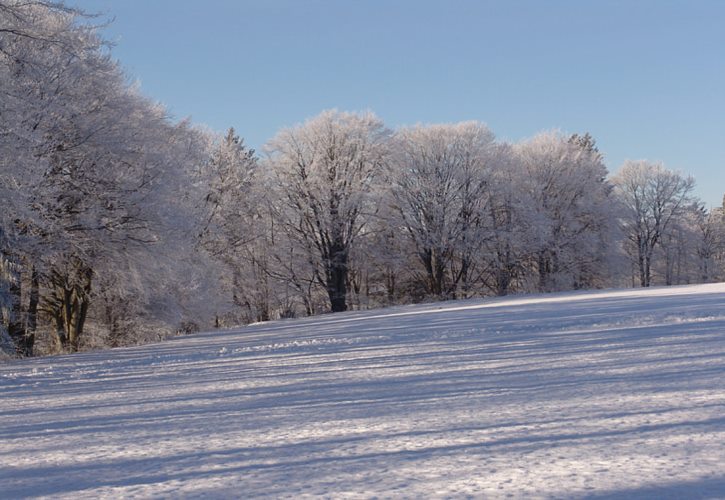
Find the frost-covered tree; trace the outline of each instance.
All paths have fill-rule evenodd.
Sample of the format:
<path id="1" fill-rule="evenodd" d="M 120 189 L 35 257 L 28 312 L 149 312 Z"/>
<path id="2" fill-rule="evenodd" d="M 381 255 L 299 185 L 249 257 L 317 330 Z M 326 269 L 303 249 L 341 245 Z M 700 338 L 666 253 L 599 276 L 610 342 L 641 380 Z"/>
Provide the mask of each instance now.
<path id="1" fill-rule="evenodd" d="M 392 221 L 398 220 L 394 210 L 389 186 L 381 186 L 377 214 L 372 220 L 353 257 L 356 274 L 364 280 L 358 285 L 367 306 L 395 304 L 421 298 L 421 292 L 418 287 L 419 280 L 413 271 L 418 266 L 414 248 L 409 239 Z"/>
<path id="2" fill-rule="evenodd" d="M 643 160 L 635 161 L 627 160 L 613 179 L 618 198 L 626 209 L 622 217 L 622 227 L 629 242 L 628 251 L 638 270 L 640 286 L 645 287 L 650 286 L 654 253 L 663 235 L 681 217 L 691 200 L 691 193 L 694 187 L 693 177 L 686 177 L 679 173 L 667 169 L 661 164 Z"/>
<path id="3" fill-rule="evenodd" d="M 39 312 L 54 325 L 52 329 L 58 349 L 79 350 L 94 299 L 114 293 L 123 295 L 126 304 L 137 294 L 120 292 L 120 288 L 133 281 L 119 273 L 149 259 L 148 246 L 158 242 L 166 224 L 171 221 L 168 208 L 180 194 L 168 196 L 167 186 L 176 178 L 186 178 L 190 163 L 195 162 L 195 152 L 187 149 L 196 133 L 183 123 L 171 125 L 164 108 L 146 99 L 130 84 L 116 62 L 111 59 L 95 29 L 83 22 L 79 12 L 51 2 L 3 2 L 0 11 L 0 90 L 3 96 L 0 105 L 4 120 L 0 126 L 0 191 L 6 198 L 0 221 L 2 232 L 2 258 L 11 264 L 7 288 L 13 313 L 5 321 L 21 352 L 31 352 Z"/>
<path id="4" fill-rule="evenodd" d="M 530 205 L 527 197 L 522 196 L 525 175 L 522 164 L 517 161 L 511 146 L 507 144 L 498 146 L 496 167 L 492 173 L 488 207 L 484 212 L 485 239 L 483 251 L 481 255 L 482 275 L 481 279 L 486 291 L 502 296 L 521 288 L 521 280 L 525 277 L 528 264 L 531 260 L 533 250 L 530 245 L 531 221 L 529 217 Z"/>
<path id="5" fill-rule="evenodd" d="M 265 202 L 263 190 L 259 180 L 258 162 L 253 150 L 247 148 L 233 129 L 229 129 L 225 136 L 214 141 L 211 157 L 203 172 L 208 191 L 206 196 L 207 220 L 201 236 L 202 245 L 214 258 L 223 264 L 226 270 L 222 283 L 241 313 L 242 322 L 268 321 L 277 307 L 275 283 L 270 266 L 271 253 L 269 247 L 269 214 Z"/>
<path id="6" fill-rule="evenodd" d="M 390 160 L 389 174 L 393 208 L 397 217 L 390 221 L 394 229 L 399 226 L 408 238 L 418 260 L 421 271 L 420 282 L 424 285 L 425 294 L 445 298 L 454 297 L 461 284 L 464 289 L 470 286 L 476 258 L 482 247 L 482 213 L 489 200 L 490 177 L 495 157 L 494 136 L 485 125 L 475 122 L 465 122 L 460 124 L 420 126 L 403 129 L 396 134 L 393 154 Z"/>
<path id="7" fill-rule="evenodd" d="M 701 204 L 694 204 L 691 208 L 689 219 L 693 227 L 694 236 L 692 245 L 694 249 L 693 282 L 700 282 L 705 283 L 723 280 L 723 268 L 725 253 L 725 223 L 722 216 L 722 209 L 718 207 L 708 210 Z"/>
<path id="8" fill-rule="evenodd" d="M 46 229 L 36 208 L 42 182 L 49 168 L 48 153 L 53 146 L 48 134 L 69 103 L 66 90 L 72 86 L 77 72 L 66 70 L 72 63 L 83 59 L 86 54 L 99 48 L 98 41 L 91 34 L 91 30 L 73 23 L 79 13 L 58 3 L 9 1 L 0 4 L 0 114 L 0 192 L 4 208 L 0 212 L 0 259 L 5 263 L 5 302 L 10 313 L 5 315 L 6 325 L 21 355 L 32 352 L 34 342 L 39 290 L 39 254 L 45 252 Z"/>
<path id="9" fill-rule="evenodd" d="M 698 255 L 699 251 L 704 249 L 706 235 L 700 232 L 700 224 L 705 214 L 697 202 L 693 202 L 684 207 L 681 215 L 671 222 L 662 234 L 652 260 L 652 282 L 660 282 L 667 286 L 697 282 L 700 274 L 698 268 L 702 262 Z"/>
<path id="10" fill-rule="evenodd" d="M 315 282 L 325 289 L 332 312 L 345 311 L 348 307 L 347 300 L 350 253 L 375 207 L 370 201 L 383 164 L 388 134 L 382 122 L 372 113 L 355 114 L 332 110 L 326 111 L 302 124 L 279 132 L 267 145 L 266 150 L 269 156 L 265 164 L 269 179 L 270 206 L 278 227 L 287 237 L 292 251 L 306 259 L 312 270 Z"/>
<path id="11" fill-rule="evenodd" d="M 605 278 L 607 270 L 604 265 L 611 241 L 609 231 L 613 220 L 612 202 L 610 198 L 611 187 L 606 179 L 607 171 L 601 156 L 590 138 L 577 136 L 567 137 L 557 132 L 541 133 L 530 140 L 516 146 L 517 159 L 522 165 L 522 182 L 520 195 L 528 206 L 528 244 L 533 252 L 539 291 L 546 291 L 597 286 Z"/>

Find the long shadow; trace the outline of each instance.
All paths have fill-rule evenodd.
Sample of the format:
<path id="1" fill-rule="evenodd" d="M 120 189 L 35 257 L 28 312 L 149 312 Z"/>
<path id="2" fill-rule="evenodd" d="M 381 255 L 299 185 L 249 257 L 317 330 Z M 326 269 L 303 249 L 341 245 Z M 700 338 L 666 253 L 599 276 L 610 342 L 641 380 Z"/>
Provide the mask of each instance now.
<path id="1" fill-rule="evenodd" d="M 81 355 L 0 367 L 0 375 L 52 364 L 56 373 L 19 375 L 18 383 L 0 378 L 0 397 L 57 398 L 58 407 L 2 409 L 0 415 L 9 420 L 0 426 L 0 439 L 14 439 L 43 432 L 63 442 L 63 437 L 83 434 L 145 431 L 146 435 L 165 429 L 195 433 L 182 425 L 194 421 L 212 422 L 230 415 L 251 416 L 251 424 L 273 426 L 286 421 L 334 414 L 339 418 L 403 417 L 432 404 L 436 408 L 470 408 L 470 398 L 491 398 L 489 402 L 526 400 L 571 402 L 582 384 L 598 395 L 681 391 L 684 402 L 688 391 L 717 388 L 725 373 L 723 294 L 701 294 L 688 297 L 618 298 L 578 300 L 568 304 L 502 305 L 457 311 L 412 309 L 409 314 L 398 314 L 391 328 L 389 315 L 370 318 L 360 313 L 257 327 L 206 337 L 185 338 L 161 345 L 150 355 L 147 347 L 117 351 L 115 359 L 105 359 L 106 354 Z M 414 460 L 427 454 L 486 453 L 509 447 L 530 448 L 553 447 L 583 440 L 608 439 L 636 434 L 722 430 L 725 418 L 643 425 L 623 430 L 522 435 L 479 443 L 301 459 L 288 459 L 313 446 L 310 442 L 269 447 L 208 451 L 144 459 L 116 459 L 101 464 L 14 467 L 0 472 L 0 496 L 62 493 L 97 487 L 152 483 L 172 479 L 186 480 L 225 473 L 240 474 L 263 470 L 279 471 L 363 461 L 372 465 L 382 460 Z M 270 453 L 276 461 L 224 466 L 208 473 L 189 464 L 184 471 L 150 473 L 145 469 L 162 461 L 202 462 L 215 455 L 228 456 Z M 221 358 L 218 349 L 266 346 L 269 341 L 327 338 L 354 339 L 369 336 L 362 343 L 279 344 L 269 350 L 233 353 Z M 496 428 L 496 423 L 475 428 L 421 429 L 413 432 L 360 437 L 361 441 L 394 437 L 419 437 Z M 235 379 L 268 381 L 269 385 L 210 389 L 195 394 L 182 392 L 202 383 L 209 387 Z M 656 488 L 612 491 L 589 499 L 669 493 L 673 490 Z M 357 380 L 370 366 L 401 371 L 370 380 Z M 357 438 L 314 441 L 314 449 L 330 452 L 330 447 L 356 442 Z M 76 396 L 87 391 L 102 395 L 96 400 L 62 403 L 64 396 Z M 158 407 L 119 415 L 112 411 L 138 404 Z M 126 400 L 113 401 L 114 391 L 133 391 Z M 709 482 L 703 487 L 723 491 L 721 478 Z M 666 318 L 700 318 L 700 322 L 680 324 Z M 178 393 L 156 397 L 154 391 L 171 387 Z M 537 425 L 536 416 L 529 422 L 508 422 L 512 425 Z M 265 424 L 271 413 L 285 418 Z M 111 477 L 127 468 L 131 477 Z M 84 410 L 110 413 L 81 416 Z M 34 419 L 20 423 L 18 417 L 26 414 Z M 79 380 L 67 381 L 78 369 Z M 580 420 L 563 417 L 553 423 Z M 198 435 L 212 435 L 208 429 L 200 429 Z M 634 325 L 643 314 L 653 316 Z M 485 363 L 498 363 L 490 371 Z M 648 414 L 646 409 L 630 415 Z"/>
<path id="2" fill-rule="evenodd" d="M 93 488 L 150 484 L 173 480 L 191 481 L 212 476 L 235 474 L 240 475 L 262 471 L 271 471 L 288 474 L 301 469 L 318 471 L 353 464 L 367 463 L 372 467 L 386 461 L 414 461 L 442 455 L 468 454 L 489 455 L 499 449 L 513 447 L 510 451 L 529 452 L 543 447 L 552 448 L 568 445 L 572 442 L 605 439 L 627 435 L 666 431 L 673 432 L 679 429 L 694 429 L 713 426 L 717 427 L 725 423 L 725 417 L 698 421 L 689 421 L 664 424 L 644 425 L 624 430 L 602 431 L 532 435 L 496 439 L 481 443 L 430 446 L 423 448 L 360 453 L 351 455 L 333 455 L 290 459 L 288 453 L 279 454 L 280 460 L 270 462 L 266 456 L 264 460 L 242 465 L 222 465 L 229 462 L 229 457 L 238 457 L 244 459 L 250 449 L 240 448 L 218 452 L 186 453 L 163 457 L 117 460 L 73 467 L 14 467 L 11 472 L 16 479 L 33 478 L 33 484 L 7 484 L 3 492 L 11 498 L 39 495 L 68 493 Z M 209 471 L 191 470 L 169 473 L 151 474 L 147 472 L 152 466 L 161 463 L 168 464 L 189 463 L 206 463 L 215 455 L 228 457 L 220 466 Z M 57 477 L 72 476 L 75 481 L 58 484 L 51 479 Z M 709 486 L 718 490 L 722 484 L 717 481 Z M 668 493 L 666 486 L 653 492 Z M 51 478 L 50 483 L 45 484 L 42 478 Z M 122 474 L 121 478 L 111 478 L 115 474 Z M 132 471 L 139 473 L 128 475 Z"/>
<path id="3" fill-rule="evenodd" d="M 657 392 L 663 383 L 667 383 L 665 390 L 672 392 L 676 390 L 688 391 L 698 388 L 696 381 L 703 376 L 707 379 L 706 388 L 725 371 L 721 366 L 680 369 L 659 369 L 637 374 L 627 372 L 615 375 L 582 373 L 587 377 L 585 383 L 578 379 L 570 366 L 559 369 L 543 366 L 532 370 L 519 370 L 511 374 L 488 376 L 475 369 L 436 373 L 431 375 L 402 375 L 385 378 L 383 391 L 380 380 L 335 380 L 290 382 L 273 387 L 242 389 L 218 389 L 207 393 L 111 403 L 108 408 L 127 408 L 134 404 L 152 404 L 155 408 L 144 411 L 103 416 L 102 424 L 98 425 L 99 416 L 77 417 L 68 422 L 68 406 L 43 411 L 48 415 L 42 422 L 10 424 L 0 428 L 0 439 L 51 431 L 58 435 L 86 434 L 94 430 L 103 430 L 121 427 L 127 430 L 157 428 L 161 429 L 177 419 L 209 417 L 219 414 L 240 414 L 271 410 L 294 414 L 301 412 L 333 412 L 340 416 L 388 416 L 392 418 L 408 412 L 417 405 L 444 404 L 448 401 L 459 400 L 461 405 L 469 405 L 472 397 L 500 398 L 523 392 L 530 398 L 539 393 L 553 397 L 558 390 L 579 388 L 583 383 L 601 395 L 606 393 L 605 389 L 619 391 L 618 384 L 626 384 L 630 391 Z M 207 405 L 208 401 L 214 401 L 212 409 Z M 100 409 L 104 405 L 95 404 L 94 409 Z M 73 409 L 82 410 L 83 404 Z"/>
<path id="4" fill-rule="evenodd" d="M 617 489 L 587 494 L 578 498 L 584 500 L 617 500 L 621 499 L 656 500 L 669 499 L 712 500 L 725 498 L 725 475 L 716 477 L 656 485 Z"/>
<path id="5" fill-rule="evenodd" d="M 579 336 L 558 341 L 531 343 L 522 348 L 490 345 L 476 348 L 464 343 L 462 353 L 457 349 L 444 349 L 437 351 L 377 356 L 375 362 L 390 367 L 414 366 L 418 369 L 427 366 L 439 370 L 427 376 L 397 376 L 384 381 L 392 387 L 409 386 L 409 393 L 417 394 L 435 386 L 439 390 L 427 391 L 429 399 L 461 394 L 460 390 L 447 390 L 445 385 L 468 391 L 489 391 L 494 382 L 499 389 L 529 389 L 565 387 L 583 383 L 572 376 L 580 369 L 591 371 L 595 369 L 620 369 L 636 367 L 648 368 L 649 360 L 617 358 L 615 350 L 609 354 L 615 355 L 604 364 L 600 361 L 579 366 L 570 364 L 563 367 L 551 367 L 539 362 L 529 367 L 521 360 L 536 357 L 539 350 L 559 357 L 597 353 L 612 340 L 607 333 L 597 332 L 596 336 Z M 350 381 L 345 377 L 330 377 L 337 369 L 308 371 L 295 371 L 252 376 L 257 379 L 268 378 L 279 381 L 274 387 L 267 386 L 256 389 L 215 390 L 198 396 L 186 394 L 168 398 L 153 397 L 153 402 L 159 404 L 215 398 L 223 400 L 230 396 L 250 397 L 264 395 L 272 403 L 256 407 L 273 407 L 276 400 L 282 407 L 299 402 L 316 403 L 326 401 L 333 405 L 341 401 L 325 397 L 326 389 L 344 389 L 349 393 L 367 395 L 367 399 L 389 403 L 390 399 L 374 394 L 383 381 L 361 382 Z M 725 372 L 725 362 L 719 362 L 705 367 L 695 366 L 684 368 L 681 363 L 674 369 L 664 369 L 656 366 L 644 372 L 609 375 L 588 372 L 585 383 L 592 386 L 625 382 L 630 384 L 657 383 L 692 384 L 697 377 L 709 377 Z M 185 385 L 194 386 L 198 381 L 192 377 L 195 371 L 191 369 L 187 379 L 177 369 L 172 373 L 151 377 L 139 374 L 124 378 L 124 390 L 129 388 L 129 380 L 139 383 L 131 386 L 140 389 L 164 388 L 171 384 L 178 388 Z M 716 361 L 725 358 L 716 352 L 721 342 L 717 336 L 709 335 L 701 339 L 667 343 L 670 349 L 677 345 L 692 347 L 691 343 L 716 344 L 707 349 L 704 344 L 702 350 L 711 353 L 698 355 L 686 354 L 655 359 L 657 363 L 691 360 L 690 366 L 699 361 Z M 512 372 L 487 373 L 480 368 L 461 371 L 466 359 L 480 363 L 486 360 L 498 361 L 511 358 L 518 361 Z M 662 347 L 651 341 L 669 337 L 657 327 L 639 327 L 654 330 L 627 344 L 623 343 L 627 350 Z M 76 393 L 98 389 L 99 380 L 90 380 L 84 383 L 55 387 L 52 393 L 58 398 L 66 391 Z M 131 400 L 96 404 L 93 408 L 114 407 L 127 407 L 129 402 L 144 403 L 143 397 Z M 56 409 L 39 411 L 64 413 L 74 409 L 85 409 L 86 403 L 75 405 L 66 404 Z M 314 375 L 331 381 L 279 382 Z M 625 341 L 628 337 L 628 331 L 620 331 L 612 335 L 615 339 Z M 203 379 L 207 384 L 227 380 L 217 372 L 217 378 Z M 26 409 L 2 411 L 0 415 L 22 414 Z M 309 400 L 310 392 L 318 392 L 323 395 L 320 400 Z M 338 367 L 342 363 L 355 364 L 336 360 L 325 363 L 332 367 Z M 0 436 L 8 437 L 12 435 L 13 428 L 6 427 Z M 537 380 L 542 382 L 523 384 L 519 383 L 519 379 Z M 447 366 L 460 368 L 454 371 L 444 370 Z M 105 382 L 109 389 L 119 389 L 112 384 Z M 239 375 L 235 367 L 228 375 Z M 419 391 L 413 389 L 420 385 L 428 386 Z M 246 375 L 252 374 L 253 369 L 248 369 Z M 275 394 L 279 395 L 282 401 L 277 401 Z M 369 362 L 369 358 L 364 358 L 363 363 Z"/>

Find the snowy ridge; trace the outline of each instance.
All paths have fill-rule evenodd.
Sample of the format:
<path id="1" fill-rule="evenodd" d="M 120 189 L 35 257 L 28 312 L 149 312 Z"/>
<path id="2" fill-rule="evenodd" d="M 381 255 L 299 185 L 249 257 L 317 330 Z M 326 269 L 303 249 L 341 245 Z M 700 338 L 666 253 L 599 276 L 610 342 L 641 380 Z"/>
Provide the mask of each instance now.
<path id="1" fill-rule="evenodd" d="M 231 331 L 200 334 L 156 345 L 0 364 L 0 491 L 3 498 L 39 497 L 68 498 L 129 497 L 283 497 L 318 496 L 368 498 L 376 496 L 522 498 L 725 498 L 725 297 L 725 284 L 573 293 L 430 304 L 257 324 Z"/>

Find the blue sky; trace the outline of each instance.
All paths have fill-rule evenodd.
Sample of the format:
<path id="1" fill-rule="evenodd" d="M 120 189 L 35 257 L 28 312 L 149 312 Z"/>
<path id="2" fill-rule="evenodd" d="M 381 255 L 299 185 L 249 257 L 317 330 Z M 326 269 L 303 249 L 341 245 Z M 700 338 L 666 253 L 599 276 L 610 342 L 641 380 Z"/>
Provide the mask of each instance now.
<path id="1" fill-rule="evenodd" d="M 176 118 L 187 117 L 221 131 L 232 125 L 251 146 L 258 149 L 282 127 L 299 123 L 325 109 L 374 110 L 391 128 L 408 124 L 479 120 L 487 123 L 500 139 L 516 141 L 549 129 L 593 134 L 613 173 L 626 158 L 664 161 L 666 166 L 696 176 L 698 195 L 710 206 L 719 205 L 725 192 L 725 0 L 678 1 L 593 1 L 337 0 L 192 0 L 67 0 L 68 4 L 115 19 L 103 33 L 117 44 L 113 51 L 133 79 L 138 79 L 145 94 L 166 104 Z"/>

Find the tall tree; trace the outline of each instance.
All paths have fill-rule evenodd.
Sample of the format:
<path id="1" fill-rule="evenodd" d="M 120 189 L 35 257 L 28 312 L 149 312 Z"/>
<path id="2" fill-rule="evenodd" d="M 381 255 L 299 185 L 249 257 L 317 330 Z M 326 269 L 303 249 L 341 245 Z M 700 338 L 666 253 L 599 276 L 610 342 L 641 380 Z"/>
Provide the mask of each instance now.
<path id="1" fill-rule="evenodd" d="M 242 311 L 242 319 L 246 322 L 270 320 L 275 299 L 269 263 L 267 213 L 258 179 L 258 162 L 253 150 L 247 147 L 231 127 L 224 137 L 214 140 L 211 157 L 203 173 L 208 189 L 206 197 L 207 219 L 201 238 L 204 248 L 229 271 L 222 283 L 231 295 L 233 301 Z"/>
<path id="2" fill-rule="evenodd" d="M 683 213 L 691 198 L 691 193 L 694 187 L 693 177 L 686 177 L 677 172 L 666 169 L 662 164 L 644 160 L 634 161 L 627 160 L 613 179 L 617 195 L 625 209 L 622 220 L 622 226 L 630 243 L 630 256 L 635 262 L 638 270 L 640 286 L 645 287 L 650 286 L 652 264 L 654 253 L 663 235 L 668 229 Z"/>
<path id="3" fill-rule="evenodd" d="M 188 164 L 196 159 L 195 153 L 186 149 L 195 133 L 183 123 L 172 126 L 164 108 L 143 97 L 127 80 L 118 63 L 112 60 L 94 27 L 84 23 L 78 11 L 53 2 L 8 2 L 0 3 L 0 94 L 0 109 L 4 119 L 0 125 L 0 193 L 9 195 L 0 217 L 0 226 L 4 234 L 0 249 L 1 258 L 12 263 L 8 288 L 14 313 L 3 315 L 13 336 L 24 341 L 30 351 L 39 305 L 55 323 L 59 348 L 75 351 L 81 346 L 85 322 L 91 312 L 91 302 L 98 293 L 97 284 L 123 283 L 123 279 L 97 279 L 100 273 L 118 273 L 128 259 L 136 259 L 159 238 L 159 225 L 172 219 L 161 214 L 160 199 L 169 202 L 171 197 L 160 195 L 173 177 L 184 177 Z"/>
<path id="4" fill-rule="evenodd" d="M 593 141 L 588 135 L 567 137 L 557 132 L 540 134 L 517 146 L 518 160 L 523 167 L 522 190 L 520 194 L 527 201 L 529 212 L 527 218 L 530 222 L 529 243 L 535 257 L 534 266 L 538 276 L 538 290 L 545 291 L 588 287 L 597 285 L 597 277 L 606 274 L 601 263 L 609 240 L 607 231 L 613 219 L 610 196 L 611 188 L 606 179 L 607 171 Z"/>
<path id="5" fill-rule="evenodd" d="M 53 147 L 50 131 L 69 104 L 65 90 L 79 73 L 67 70 L 72 66 L 77 69 L 84 64 L 86 54 L 99 49 L 99 40 L 92 35 L 92 29 L 76 24 L 80 12 L 56 2 L 31 2 L 10 1 L 0 4 L 0 114 L 0 194 L 3 200 L 3 208 L 0 212 L 0 260 L 4 261 L 5 301 L 9 306 L 4 318 L 20 354 L 30 354 L 33 348 L 39 292 L 38 255 L 44 251 L 42 221 L 36 210 L 39 190 L 48 169 L 48 153 Z M 22 289 L 29 285 L 28 294 Z"/>
<path id="6" fill-rule="evenodd" d="M 372 113 L 355 114 L 332 110 L 324 112 L 301 125 L 280 131 L 267 145 L 268 159 L 266 165 L 272 180 L 270 184 L 271 205 L 279 225 L 298 249 L 305 253 L 314 270 L 315 281 L 326 290 L 332 312 L 344 311 L 348 308 L 347 293 L 350 252 L 375 208 L 370 201 L 383 164 L 388 134 L 382 122 Z"/>
<path id="7" fill-rule="evenodd" d="M 725 218 L 723 218 L 723 208 L 717 207 L 709 211 L 699 205 L 694 212 L 695 226 L 695 241 L 698 270 L 697 281 L 706 283 L 722 279 L 723 261 L 725 254 Z"/>
<path id="8" fill-rule="evenodd" d="M 485 125 L 475 122 L 465 122 L 460 124 L 420 126 L 400 130 L 397 134 L 389 171 L 393 208 L 399 219 L 390 222 L 395 226 L 401 226 L 412 244 L 423 271 L 422 281 L 428 295 L 452 299 L 461 283 L 469 283 L 474 261 L 482 246 L 482 212 L 489 200 L 490 176 L 493 169 L 494 136 Z"/>
<path id="9" fill-rule="evenodd" d="M 526 176 L 523 165 L 517 160 L 510 144 L 501 144 L 498 149 L 498 167 L 494 169 L 491 180 L 490 201 L 485 214 L 484 224 L 486 228 L 484 250 L 481 255 L 483 270 L 482 281 L 485 288 L 499 296 L 503 296 L 514 290 L 520 289 L 522 278 L 526 276 L 527 265 L 531 260 L 533 250 L 530 243 L 533 222 L 529 216 L 530 204 L 527 197 L 523 195 L 524 180 Z"/>

